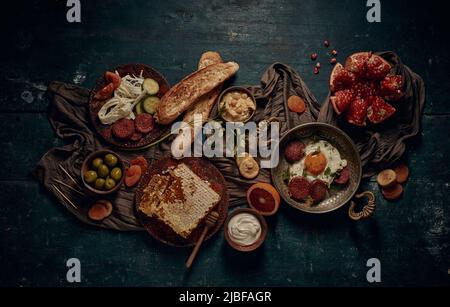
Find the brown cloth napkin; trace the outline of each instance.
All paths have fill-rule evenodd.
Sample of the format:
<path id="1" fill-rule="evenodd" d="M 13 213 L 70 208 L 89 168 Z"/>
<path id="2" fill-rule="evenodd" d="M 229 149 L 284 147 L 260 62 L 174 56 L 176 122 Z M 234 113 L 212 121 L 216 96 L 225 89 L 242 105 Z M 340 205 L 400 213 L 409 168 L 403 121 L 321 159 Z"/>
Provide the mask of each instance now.
<path id="1" fill-rule="evenodd" d="M 53 189 L 54 178 L 70 183 L 70 181 L 58 167 L 59 163 L 75 178 L 80 178 L 80 168 L 85 157 L 92 151 L 108 147 L 94 131 L 89 119 L 88 108 L 89 90 L 74 85 L 57 82 L 52 82 L 47 89 L 51 99 L 48 112 L 50 122 L 58 137 L 64 140 L 68 145 L 52 148 L 42 157 L 34 172 L 39 181 L 71 212 L 82 221 L 97 226 L 124 231 L 143 230 L 134 213 L 134 198 L 135 188 L 130 189 L 122 186 L 118 193 L 110 197 L 116 208 L 110 217 L 101 222 L 93 222 L 87 216 L 87 211 L 94 200 L 90 197 L 82 197 L 63 186 L 56 184 L 77 206 L 77 210 L 73 208 Z M 340 125 L 336 119 L 327 99 L 321 109 L 317 101 L 300 77 L 291 67 L 280 63 L 274 63 L 262 74 L 260 86 L 248 86 L 257 100 L 258 105 L 254 120 L 258 122 L 263 119 L 274 118 L 280 122 L 281 134 L 298 125 L 319 120 Z M 396 61 L 396 70 L 403 74 L 408 85 L 406 99 L 413 114 L 408 122 L 401 122 L 398 127 L 390 128 L 401 132 L 394 133 L 389 128 L 382 132 L 368 132 L 364 135 L 367 139 L 358 139 L 357 144 L 363 159 L 364 166 L 369 166 L 380 160 L 388 164 L 398 159 L 404 151 L 404 140 L 408 137 L 417 134 L 420 122 L 420 114 L 423 108 L 424 92 L 422 80 L 401 63 L 397 56 L 391 53 L 385 53 L 392 61 Z M 245 203 L 245 193 L 250 185 L 258 181 L 270 182 L 270 170 L 262 169 L 258 177 L 250 181 L 241 178 L 233 158 L 212 158 L 212 162 L 219 169 L 226 179 L 230 196 L 230 207 Z M 157 159 L 169 154 L 171 138 L 148 149 L 134 152 L 112 149 L 120 154 L 126 163 L 138 155 L 143 155 L 150 160 Z M 287 111 L 287 98 L 292 95 L 298 95 L 304 99 L 308 109 L 301 115 Z M 352 136 L 354 132 L 344 127 Z"/>
<path id="2" fill-rule="evenodd" d="M 91 196 L 81 197 L 69 189 L 56 183 L 53 179 L 58 179 L 70 184 L 71 182 L 58 166 L 59 163 L 76 179 L 80 179 L 80 168 L 85 157 L 93 151 L 109 147 L 94 131 L 90 121 L 88 104 L 89 96 L 89 90 L 75 85 L 58 82 L 52 82 L 48 88 L 48 93 L 51 99 L 48 110 L 49 120 L 58 137 L 64 140 L 67 145 L 50 149 L 39 162 L 34 172 L 39 181 L 71 212 L 78 218 L 84 222 L 101 227 L 125 231 L 136 230 L 143 230 L 134 213 L 134 198 L 135 188 L 130 189 L 122 186 L 118 193 L 108 198 L 113 202 L 115 209 L 110 217 L 101 222 L 91 221 L 87 216 L 87 211 L 94 200 Z M 319 112 L 319 105 L 297 73 L 292 68 L 276 62 L 268 68 L 262 77 L 261 85 L 249 87 L 257 100 L 258 104 L 255 120 L 259 121 L 265 118 L 274 117 L 280 120 L 281 131 L 283 132 L 299 124 L 315 121 Z M 227 182 L 230 196 L 230 206 L 245 203 L 245 192 L 250 185 L 257 181 L 263 181 L 270 182 L 270 171 L 264 168 L 255 180 L 249 181 L 241 178 L 233 158 L 213 158 L 211 160 L 224 176 Z M 167 140 L 146 150 L 138 151 L 123 151 L 113 148 L 127 163 L 136 156 L 143 155 L 150 160 L 157 159 L 169 154 L 172 137 Z M 286 112 L 286 98 L 294 94 L 302 96 L 308 105 L 307 111 L 300 116 L 291 112 Z M 77 209 L 72 208 L 63 197 L 51 185 L 54 184 L 77 205 Z"/>

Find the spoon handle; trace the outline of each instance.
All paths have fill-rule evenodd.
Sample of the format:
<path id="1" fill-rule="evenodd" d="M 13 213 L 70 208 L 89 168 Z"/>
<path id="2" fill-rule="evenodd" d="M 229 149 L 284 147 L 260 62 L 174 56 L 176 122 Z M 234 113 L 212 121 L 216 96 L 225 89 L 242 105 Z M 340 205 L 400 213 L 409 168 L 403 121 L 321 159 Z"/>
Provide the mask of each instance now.
<path id="1" fill-rule="evenodd" d="M 186 267 L 189 268 L 192 266 L 193 261 L 194 261 L 203 242 L 207 232 L 208 232 L 209 228 L 210 227 L 206 226 L 201 234 L 201 235 L 196 244 L 186 263 Z"/>

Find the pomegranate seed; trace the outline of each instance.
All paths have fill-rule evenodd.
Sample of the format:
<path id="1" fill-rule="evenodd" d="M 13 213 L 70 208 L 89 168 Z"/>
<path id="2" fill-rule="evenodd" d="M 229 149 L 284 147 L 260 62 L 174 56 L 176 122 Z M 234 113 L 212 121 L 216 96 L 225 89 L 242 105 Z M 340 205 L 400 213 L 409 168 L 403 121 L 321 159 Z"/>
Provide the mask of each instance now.
<path id="1" fill-rule="evenodd" d="M 316 75 L 319 74 L 319 69 L 316 67 L 315 66 L 313 71 L 315 75 L 316 73 Z"/>
<path id="2" fill-rule="evenodd" d="M 335 64 L 337 63 L 337 59 L 335 58 L 331 58 L 330 60 L 330 64 L 334 65 Z"/>
<path id="3" fill-rule="evenodd" d="M 321 66 L 320 62 L 317 62 L 316 64 L 316 68 L 320 69 L 321 67 Z"/>
<path id="4" fill-rule="evenodd" d="M 331 53 L 333 56 L 337 56 L 338 53 L 337 50 L 336 51 L 335 49 L 331 51 Z"/>
<path id="5" fill-rule="evenodd" d="M 311 56 L 311 60 L 315 61 L 317 59 L 318 55 L 317 53 L 312 53 Z"/>
<path id="6" fill-rule="evenodd" d="M 330 42 L 327 40 L 325 40 L 323 44 L 324 44 L 325 47 L 329 47 L 330 46 Z"/>

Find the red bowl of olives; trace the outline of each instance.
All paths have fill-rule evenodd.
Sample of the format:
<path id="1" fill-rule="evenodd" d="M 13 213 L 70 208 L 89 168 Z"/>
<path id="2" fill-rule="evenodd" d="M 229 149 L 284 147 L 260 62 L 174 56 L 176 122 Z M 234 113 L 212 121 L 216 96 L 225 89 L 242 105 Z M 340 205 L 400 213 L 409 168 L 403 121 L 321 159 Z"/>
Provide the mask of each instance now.
<path id="1" fill-rule="evenodd" d="M 113 193 L 117 191 L 123 183 L 125 170 L 123 161 L 117 153 L 109 150 L 100 150 L 92 153 L 84 160 L 81 169 L 81 176 L 83 183 L 88 190 L 96 194 L 105 195 Z"/>

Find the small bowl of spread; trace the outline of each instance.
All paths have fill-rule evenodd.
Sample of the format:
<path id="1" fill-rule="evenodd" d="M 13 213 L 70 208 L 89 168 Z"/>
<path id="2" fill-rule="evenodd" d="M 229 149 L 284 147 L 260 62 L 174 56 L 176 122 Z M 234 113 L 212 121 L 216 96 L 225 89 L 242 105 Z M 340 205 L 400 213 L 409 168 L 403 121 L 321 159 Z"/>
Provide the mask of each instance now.
<path id="1" fill-rule="evenodd" d="M 256 109 L 256 101 L 254 97 L 250 91 L 243 87 L 235 86 L 229 88 L 222 92 L 219 98 L 219 111 L 220 115 L 225 121 L 230 122 L 246 122 L 250 120 L 255 113 Z"/>
<path id="2" fill-rule="evenodd" d="M 259 247 L 264 242 L 267 232 L 267 224 L 263 216 L 256 210 L 248 208 L 241 208 L 233 211 L 228 217 L 225 223 L 224 232 L 225 238 L 231 247 L 242 252 L 248 252 L 253 251 Z"/>

